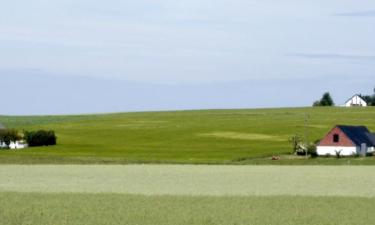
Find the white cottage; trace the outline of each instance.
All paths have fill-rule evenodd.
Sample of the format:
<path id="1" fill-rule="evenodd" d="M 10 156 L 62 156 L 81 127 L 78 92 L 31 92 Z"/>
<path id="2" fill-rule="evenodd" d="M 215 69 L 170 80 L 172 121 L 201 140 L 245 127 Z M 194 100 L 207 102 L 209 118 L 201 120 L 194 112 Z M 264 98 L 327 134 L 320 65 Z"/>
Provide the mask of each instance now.
<path id="1" fill-rule="evenodd" d="M 23 149 L 28 147 L 27 143 L 24 143 L 26 142 L 22 140 L 22 141 L 11 142 L 9 146 L 10 149 Z"/>
<path id="2" fill-rule="evenodd" d="M 361 154 L 374 153 L 375 149 L 375 134 L 370 132 L 365 126 L 350 126 L 338 125 L 333 128 L 319 143 L 317 146 L 317 155 L 335 155 L 337 152 L 338 154 L 348 156 L 356 154 Z"/>
<path id="3" fill-rule="evenodd" d="M 27 148 L 28 147 L 27 143 L 23 140 L 20 141 L 12 142 L 9 144 L 9 146 L 5 143 L 0 141 L 0 149 L 3 148 L 16 149 L 20 149 Z M 5 126 L 0 123 L 0 130 L 4 130 L 6 129 Z"/>
<path id="4" fill-rule="evenodd" d="M 17 141 L 15 142 L 10 142 L 9 146 L 4 143 L 5 142 L 0 142 L 0 150 L 1 148 L 12 149 L 23 149 L 28 147 L 28 145 L 23 141 Z"/>
<path id="5" fill-rule="evenodd" d="M 353 96 L 353 97 L 346 101 L 345 106 L 346 107 L 367 107 L 367 103 L 363 98 L 362 99 L 360 95 L 357 94 Z"/>

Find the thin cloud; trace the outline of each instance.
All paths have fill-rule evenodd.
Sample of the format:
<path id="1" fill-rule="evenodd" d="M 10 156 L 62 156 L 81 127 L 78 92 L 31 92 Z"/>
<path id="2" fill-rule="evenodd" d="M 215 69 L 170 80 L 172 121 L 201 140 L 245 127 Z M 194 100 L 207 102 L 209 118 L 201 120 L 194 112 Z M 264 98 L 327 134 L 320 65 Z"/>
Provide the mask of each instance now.
<path id="1" fill-rule="evenodd" d="M 325 59 L 344 60 L 375 60 L 375 55 L 364 55 L 348 54 L 328 53 L 317 53 L 319 54 L 313 53 L 298 53 L 294 54 L 290 54 L 289 56 L 293 56 L 302 58 L 315 59 Z"/>
<path id="2" fill-rule="evenodd" d="M 368 11 L 362 11 L 348 12 L 335 14 L 336 16 L 353 17 L 375 17 L 375 10 L 372 10 Z"/>

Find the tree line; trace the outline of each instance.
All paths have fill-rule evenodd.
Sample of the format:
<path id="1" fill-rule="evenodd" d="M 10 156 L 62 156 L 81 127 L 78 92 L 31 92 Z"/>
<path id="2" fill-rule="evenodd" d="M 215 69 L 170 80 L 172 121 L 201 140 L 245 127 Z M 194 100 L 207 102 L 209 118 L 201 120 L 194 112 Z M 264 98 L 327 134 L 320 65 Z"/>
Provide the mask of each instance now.
<path id="1" fill-rule="evenodd" d="M 314 106 L 333 106 L 335 105 L 334 101 L 329 92 L 325 92 L 327 93 L 324 93 L 321 99 L 314 102 L 313 105 Z M 366 102 L 368 106 L 375 106 L 375 87 L 373 91 L 374 93 L 371 95 L 364 95 L 360 94 L 359 96 Z"/>
<path id="2" fill-rule="evenodd" d="M 13 129 L 0 129 L 0 144 L 3 143 L 7 146 L 9 146 L 11 142 L 15 142 L 23 140 L 25 140 L 28 145 L 28 146 L 32 147 L 39 146 L 45 146 L 56 145 L 57 141 L 57 138 L 54 131 L 50 130 L 27 131 L 25 131 L 22 133 L 17 130 Z"/>

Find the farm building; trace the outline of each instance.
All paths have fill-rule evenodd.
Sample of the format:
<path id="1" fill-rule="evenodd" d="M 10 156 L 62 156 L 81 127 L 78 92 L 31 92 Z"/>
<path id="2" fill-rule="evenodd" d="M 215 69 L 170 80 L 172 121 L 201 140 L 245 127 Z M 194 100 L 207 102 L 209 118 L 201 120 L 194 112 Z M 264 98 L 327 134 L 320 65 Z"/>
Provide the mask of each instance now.
<path id="1" fill-rule="evenodd" d="M 20 140 L 22 141 L 10 142 L 9 146 L 5 143 L 0 141 L 0 150 L 1 148 L 18 149 L 22 149 L 28 147 L 28 145 L 24 142 L 26 141 Z M 7 128 L 2 124 L 0 122 L 0 130 L 4 130 Z"/>
<path id="2" fill-rule="evenodd" d="M 357 94 L 355 95 L 351 98 L 346 101 L 345 104 L 346 107 L 367 107 L 367 102 L 359 95 Z"/>
<path id="3" fill-rule="evenodd" d="M 335 155 L 339 153 L 344 156 L 348 156 L 356 154 L 362 154 L 373 153 L 375 149 L 375 134 L 370 132 L 365 126 L 347 126 L 339 125 L 335 127 L 321 140 L 317 146 L 317 155 Z"/>
<path id="4" fill-rule="evenodd" d="M 23 149 L 28 147 L 28 146 L 25 141 L 21 140 L 22 141 L 11 142 L 9 146 L 10 149 Z"/>

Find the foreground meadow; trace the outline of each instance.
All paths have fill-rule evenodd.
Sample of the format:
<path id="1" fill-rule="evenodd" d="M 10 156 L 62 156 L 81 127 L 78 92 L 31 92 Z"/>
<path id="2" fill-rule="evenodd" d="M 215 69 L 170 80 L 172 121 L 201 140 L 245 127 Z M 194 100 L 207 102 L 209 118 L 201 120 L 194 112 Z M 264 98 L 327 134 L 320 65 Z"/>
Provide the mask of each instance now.
<path id="1" fill-rule="evenodd" d="M 276 196 L 281 195 L 298 196 L 328 196 L 375 197 L 375 173 L 372 173 L 374 166 L 228 166 L 182 165 L 59 165 L 0 165 L 0 191 L 7 192 L 11 191 L 24 192 L 62 193 L 114 193 L 147 195 L 228 196 Z"/>
<path id="2" fill-rule="evenodd" d="M 0 219 L 2 225 L 125 225 L 266 225 L 353 225 L 364 224 L 368 225 L 375 224 L 375 217 L 373 210 L 375 205 L 374 198 L 332 197 L 306 197 L 274 196 L 270 197 L 260 196 L 233 197 L 191 196 L 144 196 L 120 194 L 66 194 L 16 193 L 0 192 Z"/>
<path id="3" fill-rule="evenodd" d="M 7 164 L 38 164 L 42 163 L 77 164 L 105 163 L 114 164 L 143 163 L 174 163 L 197 164 L 270 164 L 269 156 L 290 154 L 291 147 L 288 141 L 292 135 L 297 134 L 303 135 L 305 131 L 304 120 L 309 114 L 309 123 L 307 131 L 309 141 L 315 141 L 321 138 L 336 124 L 357 125 L 366 125 L 370 130 L 375 131 L 375 107 L 361 108 L 342 108 L 338 107 L 322 108 L 313 108 L 258 109 L 238 110 L 214 110 L 163 112 L 124 113 L 114 114 L 65 116 L 32 116 L 28 117 L 0 116 L 0 122 L 11 128 L 17 128 L 21 130 L 52 129 L 56 131 L 58 138 L 58 145 L 53 147 L 33 148 L 20 151 L 0 151 L 0 163 Z M 375 164 L 375 160 L 370 158 L 363 160 L 355 159 L 348 161 L 329 160 L 325 159 L 300 161 L 288 159 L 271 163 L 290 164 Z M 267 157 L 266 161 L 260 159 Z"/>
<path id="4" fill-rule="evenodd" d="M 349 166 L 345 167 L 329 166 L 243 166 L 145 165 L 112 166 L 94 165 L 36 165 L 32 166 L 20 165 L 1 165 L 0 170 L 0 224 L 5 225 L 51 225 L 55 224 L 66 225 L 136 224 L 149 225 L 200 225 L 215 224 L 220 225 L 271 224 L 313 225 L 328 224 L 352 225 L 363 224 L 375 224 L 375 216 L 373 212 L 375 205 L 375 175 L 371 172 L 372 166 Z"/>

